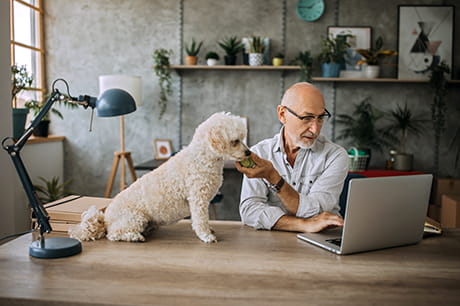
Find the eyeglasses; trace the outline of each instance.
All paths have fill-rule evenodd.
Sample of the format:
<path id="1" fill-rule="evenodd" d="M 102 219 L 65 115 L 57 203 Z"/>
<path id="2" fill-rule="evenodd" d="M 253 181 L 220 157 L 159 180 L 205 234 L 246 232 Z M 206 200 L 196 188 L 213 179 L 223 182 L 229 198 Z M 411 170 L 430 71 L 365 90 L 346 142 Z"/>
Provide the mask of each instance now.
<path id="1" fill-rule="evenodd" d="M 304 121 L 304 123 L 308 124 L 312 122 L 316 119 L 317 119 L 318 123 L 321 124 L 326 120 L 330 118 L 332 116 L 331 115 L 326 108 L 325 111 L 326 112 L 322 114 L 317 116 L 313 115 L 300 116 L 292 110 L 286 106 L 283 105 L 283 107 L 287 109 L 289 112 L 299 119 L 303 121 Z"/>

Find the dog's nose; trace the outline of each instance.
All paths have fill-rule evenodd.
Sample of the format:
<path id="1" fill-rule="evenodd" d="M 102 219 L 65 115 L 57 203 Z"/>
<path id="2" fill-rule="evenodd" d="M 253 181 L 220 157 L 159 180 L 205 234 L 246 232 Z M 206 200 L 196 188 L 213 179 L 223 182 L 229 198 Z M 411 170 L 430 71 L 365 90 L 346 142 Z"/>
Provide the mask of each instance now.
<path id="1" fill-rule="evenodd" d="M 246 150 L 245 153 L 246 156 L 250 156 L 251 152 L 250 150 Z"/>

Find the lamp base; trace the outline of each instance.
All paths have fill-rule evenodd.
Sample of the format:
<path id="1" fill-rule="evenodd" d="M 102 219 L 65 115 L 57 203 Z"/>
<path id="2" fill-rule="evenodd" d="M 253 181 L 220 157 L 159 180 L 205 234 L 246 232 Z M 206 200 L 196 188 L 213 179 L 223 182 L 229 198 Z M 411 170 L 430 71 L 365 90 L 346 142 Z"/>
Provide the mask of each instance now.
<path id="1" fill-rule="evenodd" d="M 81 243 L 77 240 L 72 238 L 62 237 L 55 237 L 51 238 L 47 238 L 42 241 L 39 240 L 33 241 L 29 248 L 29 255 L 33 257 L 50 259 L 51 258 L 58 258 L 71 256 L 81 253 L 82 249 Z"/>

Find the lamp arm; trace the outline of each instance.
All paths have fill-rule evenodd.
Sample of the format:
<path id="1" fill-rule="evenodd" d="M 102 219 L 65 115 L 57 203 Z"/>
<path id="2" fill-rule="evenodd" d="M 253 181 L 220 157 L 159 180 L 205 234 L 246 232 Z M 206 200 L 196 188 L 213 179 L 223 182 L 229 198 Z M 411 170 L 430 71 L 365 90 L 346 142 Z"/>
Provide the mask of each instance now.
<path id="1" fill-rule="evenodd" d="M 49 217 L 34 189 L 33 184 L 28 174 L 20 155 L 21 150 L 39 123 L 49 111 L 54 103 L 62 97 L 61 93 L 57 89 L 52 92 L 50 97 L 45 104 L 38 115 L 37 115 L 28 128 L 16 143 L 10 145 L 6 145 L 6 141 L 12 138 L 8 138 L 3 139 L 2 144 L 3 148 L 7 151 L 11 158 L 25 191 L 31 207 L 39 225 L 41 237 L 45 232 L 49 233 L 52 229 L 49 221 Z"/>

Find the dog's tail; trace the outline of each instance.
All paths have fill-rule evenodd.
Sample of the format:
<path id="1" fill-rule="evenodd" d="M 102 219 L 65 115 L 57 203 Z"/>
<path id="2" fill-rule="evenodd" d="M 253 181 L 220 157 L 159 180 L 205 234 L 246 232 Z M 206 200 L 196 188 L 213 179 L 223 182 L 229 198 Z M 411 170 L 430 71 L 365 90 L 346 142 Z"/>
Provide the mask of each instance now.
<path id="1" fill-rule="evenodd" d="M 106 233 L 104 218 L 104 213 L 96 208 L 96 206 L 91 206 L 88 210 L 82 213 L 81 219 L 81 223 L 78 224 L 70 228 L 68 232 L 71 237 L 83 241 L 96 240 L 104 237 Z"/>

